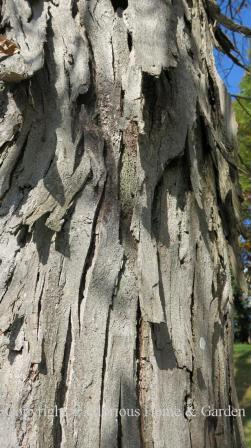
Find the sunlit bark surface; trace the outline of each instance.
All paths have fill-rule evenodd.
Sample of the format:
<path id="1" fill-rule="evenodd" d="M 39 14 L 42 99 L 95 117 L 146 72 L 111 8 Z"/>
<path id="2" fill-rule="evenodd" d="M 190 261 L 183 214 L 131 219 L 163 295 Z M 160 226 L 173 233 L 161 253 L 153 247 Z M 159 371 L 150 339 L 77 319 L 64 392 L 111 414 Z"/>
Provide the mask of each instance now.
<path id="1" fill-rule="evenodd" d="M 235 129 L 228 96 L 216 72 L 213 57 L 212 28 L 201 0 L 85 0 L 2 0 L 2 34 L 15 43 L 20 50 L 0 57 L 0 191 L 1 197 L 0 220 L 0 327 L 1 331 L 0 374 L 0 445 L 4 448 L 139 448 L 239 448 L 244 446 L 240 418 L 203 416 L 203 406 L 219 409 L 238 406 L 233 382 L 231 310 L 232 304 L 231 272 L 236 276 L 238 261 L 235 257 L 238 211 Z"/>

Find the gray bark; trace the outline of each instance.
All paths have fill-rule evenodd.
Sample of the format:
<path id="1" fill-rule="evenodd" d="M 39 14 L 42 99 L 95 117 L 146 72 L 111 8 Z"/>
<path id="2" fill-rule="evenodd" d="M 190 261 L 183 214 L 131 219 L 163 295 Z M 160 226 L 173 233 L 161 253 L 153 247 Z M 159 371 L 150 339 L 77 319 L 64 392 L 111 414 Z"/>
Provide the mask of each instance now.
<path id="1" fill-rule="evenodd" d="M 29 447 L 94 448 L 163 448 L 173 446 L 177 448 L 241 448 L 244 444 L 240 418 L 202 416 L 201 407 L 209 405 L 214 408 L 238 407 L 233 379 L 232 358 L 232 297 L 231 272 L 238 277 L 238 261 L 236 257 L 238 208 L 235 127 L 228 96 L 214 66 L 212 29 L 201 0 L 192 1 L 80 0 L 2 0 L 2 33 L 20 46 L 20 52 L 0 59 L 0 78 L 2 82 L 0 120 L 1 159 L 0 174 L 1 183 L 0 236 L 1 249 L 0 306 L 1 351 L 0 442 L 3 448 Z M 119 409 L 140 409 L 140 416 L 133 417 L 116 414 Z M 163 411 L 168 408 L 181 410 L 180 417 L 166 417 Z M 60 415 L 48 415 L 55 407 L 64 410 Z M 195 410 L 198 416 L 190 418 L 188 410 Z"/>

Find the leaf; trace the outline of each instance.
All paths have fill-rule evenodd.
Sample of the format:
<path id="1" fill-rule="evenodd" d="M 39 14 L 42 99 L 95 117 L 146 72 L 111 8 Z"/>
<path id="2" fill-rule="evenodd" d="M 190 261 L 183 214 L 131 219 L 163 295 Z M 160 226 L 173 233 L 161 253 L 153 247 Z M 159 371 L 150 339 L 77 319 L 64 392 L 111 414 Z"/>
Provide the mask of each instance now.
<path id="1" fill-rule="evenodd" d="M 13 41 L 9 39 L 5 36 L 4 35 L 0 35 L 0 56 L 3 55 L 11 56 L 19 52 L 20 51 L 18 45 Z"/>

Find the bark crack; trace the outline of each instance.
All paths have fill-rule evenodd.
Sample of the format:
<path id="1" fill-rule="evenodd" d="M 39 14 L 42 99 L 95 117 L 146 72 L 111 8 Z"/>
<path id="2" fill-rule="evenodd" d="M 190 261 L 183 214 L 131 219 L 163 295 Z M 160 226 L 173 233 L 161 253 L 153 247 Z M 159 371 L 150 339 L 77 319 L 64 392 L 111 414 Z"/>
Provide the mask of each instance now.
<path id="1" fill-rule="evenodd" d="M 85 292 L 87 283 L 88 274 L 91 270 L 95 257 L 97 242 L 97 235 L 98 237 L 97 228 L 98 220 L 103 202 L 105 194 L 106 181 L 105 182 L 96 210 L 93 220 L 91 239 L 87 255 L 85 261 L 81 278 L 79 290 L 78 305 L 78 311 L 79 331 L 79 335 L 81 330 L 81 307 L 85 296 Z"/>
<path id="2" fill-rule="evenodd" d="M 135 350 L 136 364 L 137 362 L 136 369 L 136 389 L 137 403 L 140 410 L 140 414 L 142 414 L 140 399 L 141 390 L 140 386 L 141 370 L 141 339 L 140 341 L 141 333 L 141 328 L 142 320 L 139 297 L 138 299 L 136 315 L 136 335 Z M 143 434 L 142 415 L 140 415 L 139 422 L 139 426 L 140 440 L 143 447 L 143 441 L 144 439 Z"/>
<path id="3" fill-rule="evenodd" d="M 121 381 L 120 384 L 120 389 L 119 400 L 118 407 L 117 424 L 117 448 L 122 448 L 122 440 L 123 436 L 122 425 L 120 412 L 121 408 L 121 396 L 122 392 Z"/>
<path id="4" fill-rule="evenodd" d="M 108 349 L 109 335 L 110 318 L 112 307 L 112 305 L 110 305 L 108 311 L 107 321 L 106 326 L 105 338 L 104 351 L 103 358 L 102 375 L 101 386 L 100 405 L 100 414 L 99 433 L 99 446 L 101 446 L 101 435 L 102 415 L 103 402 L 104 386 L 105 378 L 106 366 L 106 362 Z"/>
<path id="5" fill-rule="evenodd" d="M 69 368 L 71 360 L 70 359 L 72 344 L 72 337 L 71 314 L 71 310 L 69 315 L 67 332 L 63 360 L 61 370 L 61 379 L 56 391 L 55 401 L 59 414 L 54 416 L 53 429 L 54 448 L 60 448 L 62 443 L 62 434 L 63 430 L 61 421 L 60 410 L 64 408 L 64 403 L 65 405 L 67 391 L 69 386 L 68 382 L 69 372 Z"/>

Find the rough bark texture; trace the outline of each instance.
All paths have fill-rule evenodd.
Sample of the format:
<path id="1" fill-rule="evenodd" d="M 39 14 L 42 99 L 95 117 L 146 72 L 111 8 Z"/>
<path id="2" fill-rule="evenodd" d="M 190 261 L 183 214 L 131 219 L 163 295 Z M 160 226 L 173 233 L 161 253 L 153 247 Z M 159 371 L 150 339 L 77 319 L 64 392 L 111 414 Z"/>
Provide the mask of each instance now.
<path id="1" fill-rule="evenodd" d="M 1 98 L 0 143 L 1 243 L 0 312 L 1 346 L 0 445 L 4 448 L 29 447 L 54 448 L 154 448 L 239 448 L 244 446 L 240 418 L 206 417 L 199 411 L 205 404 L 217 409 L 238 406 L 233 382 L 231 313 L 232 299 L 230 259 L 236 275 L 238 263 L 235 258 L 238 206 L 235 159 L 235 125 L 226 91 L 216 72 L 213 59 L 211 27 L 201 0 L 88 0 L 2 0 L 2 33 L 18 44 L 21 52 L 0 59 Z M 140 416 L 133 417 L 115 414 L 118 409 L 141 409 Z M 171 418 L 160 414 L 165 409 L 181 409 L 181 416 Z M 65 410 L 58 415 L 49 415 L 41 410 L 56 407 Z M 188 409 L 198 411 L 196 417 L 189 417 Z"/>

